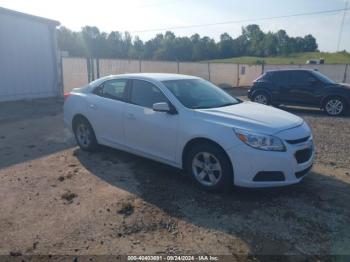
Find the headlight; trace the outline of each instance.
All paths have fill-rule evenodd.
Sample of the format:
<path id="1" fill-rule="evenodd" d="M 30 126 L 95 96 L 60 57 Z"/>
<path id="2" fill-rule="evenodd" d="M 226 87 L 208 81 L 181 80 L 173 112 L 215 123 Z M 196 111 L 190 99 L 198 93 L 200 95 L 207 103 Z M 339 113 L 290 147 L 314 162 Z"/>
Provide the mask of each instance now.
<path id="1" fill-rule="evenodd" d="M 278 138 L 274 136 L 256 133 L 251 132 L 249 131 L 238 129 L 234 129 L 235 132 L 238 138 L 243 142 L 248 145 L 252 147 L 260 150 L 271 151 L 286 151 L 285 145 L 284 144 L 281 139 Z"/>

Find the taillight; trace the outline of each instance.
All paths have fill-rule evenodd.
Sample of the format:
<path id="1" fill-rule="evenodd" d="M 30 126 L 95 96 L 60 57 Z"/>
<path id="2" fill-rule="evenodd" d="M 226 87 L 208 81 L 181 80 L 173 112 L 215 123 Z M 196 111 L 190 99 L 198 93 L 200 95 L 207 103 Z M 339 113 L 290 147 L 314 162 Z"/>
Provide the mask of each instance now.
<path id="1" fill-rule="evenodd" d="M 64 101 L 68 100 L 66 99 L 72 94 L 70 93 L 64 93 Z"/>

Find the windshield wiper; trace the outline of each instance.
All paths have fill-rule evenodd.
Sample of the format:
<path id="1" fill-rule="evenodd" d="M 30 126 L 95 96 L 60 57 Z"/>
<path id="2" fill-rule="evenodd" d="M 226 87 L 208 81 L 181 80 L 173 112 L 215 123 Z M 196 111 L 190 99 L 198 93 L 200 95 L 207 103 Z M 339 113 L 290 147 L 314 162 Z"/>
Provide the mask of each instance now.
<path id="1" fill-rule="evenodd" d="M 229 106 L 238 104 L 240 102 L 235 103 L 231 102 L 229 103 L 221 104 L 221 105 L 205 106 L 200 106 L 192 107 L 192 109 L 204 109 L 217 108 Z"/>
<path id="2" fill-rule="evenodd" d="M 205 109 L 214 108 L 211 106 L 207 107 L 201 106 L 193 106 L 195 107 L 191 107 L 191 109 Z"/>
<path id="3" fill-rule="evenodd" d="M 231 103 L 226 103 L 219 106 L 216 107 L 223 107 L 239 104 L 237 103 L 229 102 Z"/>

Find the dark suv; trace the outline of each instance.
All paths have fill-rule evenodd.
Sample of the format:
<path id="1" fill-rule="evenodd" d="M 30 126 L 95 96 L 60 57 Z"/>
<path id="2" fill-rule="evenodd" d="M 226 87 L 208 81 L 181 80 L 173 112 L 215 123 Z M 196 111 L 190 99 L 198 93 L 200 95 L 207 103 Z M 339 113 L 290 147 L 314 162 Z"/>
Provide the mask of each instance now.
<path id="1" fill-rule="evenodd" d="M 255 102 L 277 106 L 281 104 L 290 105 L 296 105 L 318 107 L 325 110 L 330 116 L 335 116 L 343 114 L 350 107 L 350 85 L 336 83 L 317 71 L 302 69 L 297 70 L 283 70 L 269 71 L 264 74 L 254 81 L 252 88 L 248 92 L 248 96 L 250 100 Z"/>

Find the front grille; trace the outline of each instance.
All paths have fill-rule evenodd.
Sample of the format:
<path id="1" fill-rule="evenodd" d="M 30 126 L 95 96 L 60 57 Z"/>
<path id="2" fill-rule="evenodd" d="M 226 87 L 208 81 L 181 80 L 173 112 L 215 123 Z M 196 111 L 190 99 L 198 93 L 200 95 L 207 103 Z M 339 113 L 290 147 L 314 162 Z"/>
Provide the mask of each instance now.
<path id="1" fill-rule="evenodd" d="M 310 159 L 312 155 L 312 149 L 310 148 L 306 148 L 308 149 L 304 149 L 302 150 L 296 151 L 295 156 L 296 159 L 298 164 L 304 163 L 310 160 Z"/>
<path id="2" fill-rule="evenodd" d="M 309 136 L 306 137 L 294 140 L 286 140 L 287 143 L 292 144 L 297 144 L 305 142 L 311 137 Z"/>
<path id="3" fill-rule="evenodd" d="M 285 176 L 284 176 L 283 172 L 277 171 L 261 171 L 256 174 L 253 180 L 255 182 L 270 182 L 279 181 L 283 181 L 285 180 Z"/>
<path id="4" fill-rule="evenodd" d="M 312 170 L 312 165 L 306 169 L 295 173 L 296 178 L 298 178 L 298 179 L 304 176 L 309 172 L 310 172 L 311 168 Z"/>

